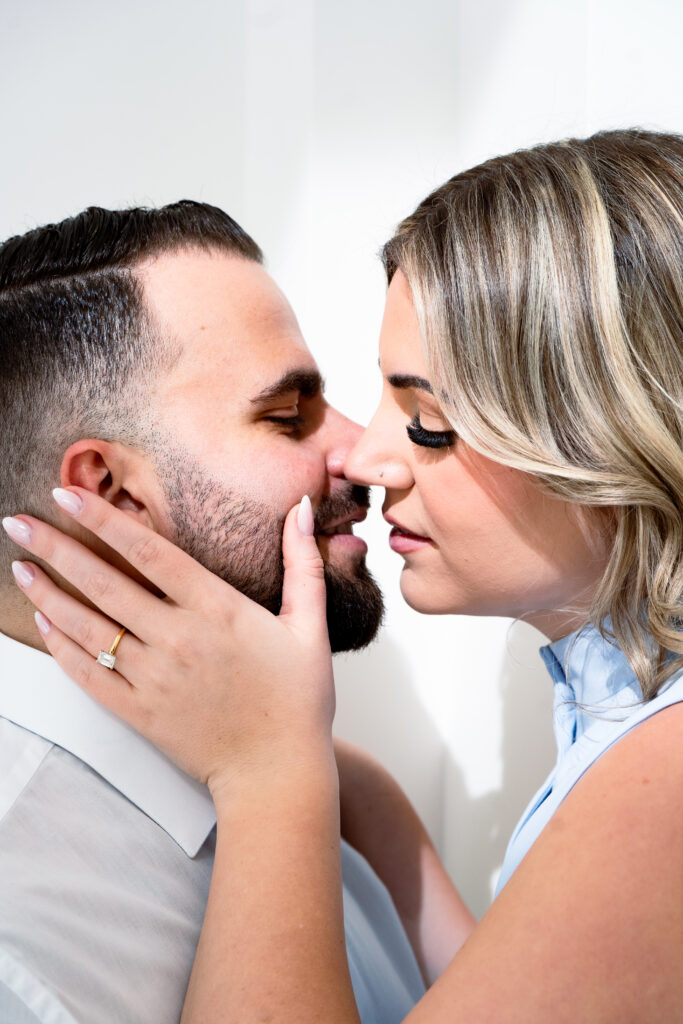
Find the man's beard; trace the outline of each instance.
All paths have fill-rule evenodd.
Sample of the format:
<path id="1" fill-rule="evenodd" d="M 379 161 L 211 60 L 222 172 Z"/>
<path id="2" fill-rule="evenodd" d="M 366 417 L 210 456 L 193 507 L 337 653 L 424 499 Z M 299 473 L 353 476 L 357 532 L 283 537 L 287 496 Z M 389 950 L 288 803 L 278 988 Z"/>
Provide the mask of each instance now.
<path id="1" fill-rule="evenodd" d="M 159 467 L 174 531 L 170 539 L 213 573 L 276 615 L 280 610 L 284 572 L 282 556 L 282 534 L 285 516 L 276 514 L 266 503 L 230 491 L 219 481 L 211 477 L 192 459 L 182 455 L 179 459 L 165 459 Z M 331 649 L 335 652 L 362 649 L 374 639 L 382 622 L 384 609 L 381 591 L 361 558 L 350 576 L 335 565 L 325 561 L 324 569 L 327 592 L 327 620 Z M 315 514 L 316 531 L 369 504 L 368 488 L 349 485 L 345 491 L 323 498 Z"/>

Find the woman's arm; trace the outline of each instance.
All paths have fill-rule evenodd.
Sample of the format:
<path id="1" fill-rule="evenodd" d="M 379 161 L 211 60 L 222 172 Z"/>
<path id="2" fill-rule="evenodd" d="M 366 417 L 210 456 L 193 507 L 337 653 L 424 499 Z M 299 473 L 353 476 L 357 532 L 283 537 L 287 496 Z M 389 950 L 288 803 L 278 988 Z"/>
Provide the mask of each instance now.
<path id="1" fill-rule="evenodd" d="M 343 837 L 362 854 L 388 889 L 412 946 L 426 985 L 433 984 L 473 930 L 476 923 L 446 871 L 422 823 L 404 792 L 387 770 L 366 752 L 347 742 L 335 738 L 335 749 L 340 781 L 341 829 Z"/>
<path id="2" fill-rule="evenodd" d="M 255 787 L 247 776 L 223 790 L 213 788 L 217 817 L 217 839 L 214 869 L 205 918 L 180 1024 L 274 1021 L 290 1024 L 325 1021 L 331 1024 L 359 1024 L 346 955 L 342 904 L 337 775 L 332 755 L 323 751 L 317 765 L 281 774 L 274 765 L 273 778 Z"/>

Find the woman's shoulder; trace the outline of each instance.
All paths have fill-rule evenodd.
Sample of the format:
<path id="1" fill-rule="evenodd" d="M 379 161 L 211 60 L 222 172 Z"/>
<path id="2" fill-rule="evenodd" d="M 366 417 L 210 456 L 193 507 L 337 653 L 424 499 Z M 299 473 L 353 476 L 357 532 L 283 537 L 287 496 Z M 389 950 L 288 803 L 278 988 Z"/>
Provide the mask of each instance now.
<path id="1" fill-rule="evenodd" d="M 653 714 L 611 747 L 579 780 L 551 818 L 454 963 L 450 992 L 463 996 L 462 1020 L 488 1020 L 483 1010 L 514 1008 L 517 1019 L 528 1021 L 567 1020 L 682 1021 L 683 998 L 683 806 L 683 702 L 678 701 Z"/>
<path id="2" fill-rule="evenodd" d="M 651 701 L 627 721 L 627 729 L 601 755 L 579 779 L 557 809 L 545 831 L 564 830 L 568 853 L 577 858 L 577 864 L 592 862 L 592 876 L 600 885 L 605 881 L 603 875 L 619 867 L 624 879 L 643 886 L 642 895 L 650 899 L 656 889 L 669 884 L 679 886 L 679 909 L 683 917 L 683 771 L 683 680 L 681 676 L 668 691 L 667 700 Z"/>
<path id="3" fill-rule="evenodd" d="M 593 771 L 611 749 L 623 742 L 632 733 L 644 728 L 646 723 L 667 709 L 683 703 L 683 671 L 679 672 L 664 685 L 652 700 L 644 701 L 633 672 L 621 656 L 618 660 L 610 653 L 611 663 L 599 665 L 601 672 L 594 672 L 589 686 L 578 687 L 576 674 L 570 677 L 574 685 L 566 685 L 562 676 L 555 711 L 555 729 L 558 742 L 558 759 L 548 778 L 531 800 L 511 838 L 498 882 L 497 893 L 501 891 L 535 842 L 582 778 Z M 607 686 L 605 668 L 612 669 Z M 587 674 L 584 669 L 579 683 L 584 684 Z"/>
<path id="4" fill-rule="evenodd" d="M 588 890 L 605 885 L 607 875 L 620 874 L 625 894 L 639 892 L 644 899 L 656 902 L 655 890 L 679 887 L 679 915 L 683 916 L 683 693 L 683 676 L 676 680 L 658 703 L 658 698 L 644 705 L 623 724 L 622 731 L 580 777 L 557 808 L 543 833 L 563 836 L 566 864 L 571 864 L 586 879 Z"/>

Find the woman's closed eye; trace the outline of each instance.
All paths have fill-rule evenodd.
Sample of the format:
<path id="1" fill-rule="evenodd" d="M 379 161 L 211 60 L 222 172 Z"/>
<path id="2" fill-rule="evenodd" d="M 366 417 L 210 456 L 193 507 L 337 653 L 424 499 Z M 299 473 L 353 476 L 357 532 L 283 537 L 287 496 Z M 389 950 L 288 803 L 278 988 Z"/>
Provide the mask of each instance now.
<path id="1" fill-rule="evenodd" d="M 406 428 L 410 440 L 415 444 L 419 446 L 433 448 L 444 448 L 454 446 L 457 434 L 452 430 L 435 431 L 426 429 L 422 425 L 419 418 L 419 414 L 416 414 L 410 423 Z"/>

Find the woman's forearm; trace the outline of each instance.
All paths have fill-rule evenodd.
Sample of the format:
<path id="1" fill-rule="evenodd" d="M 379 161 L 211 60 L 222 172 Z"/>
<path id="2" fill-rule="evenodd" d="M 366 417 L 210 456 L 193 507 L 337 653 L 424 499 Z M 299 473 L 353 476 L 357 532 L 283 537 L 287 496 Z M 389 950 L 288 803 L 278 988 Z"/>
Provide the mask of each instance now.
<path id="1" fill-rule="evenodd" d="M 180 1024 L 218 1024 L 264 1020 L 286 1024 L 318 1024 L 322 1020 L 334 1024 L 355 1024 L 359 1021 L 346 956 L 343 916 L 339 825 L 338 780 L 332 755 L 315 771 L 291 771 L 259 786 L 246 779 L 214 793 L 217 815 L 217 843 L 213 875 L 204 923 Z"/>
<path id="2" fill-rule="evenodd" d="M 476 922 L 449 877 L 422 823 L 404 792 L 385 768 L 364 751 L 344 741 L 335 738 L 335 751 L 339 773 L 342 836 L 365 858 L 388 889 L 419 964 L 425 983 L 428 987 L 438 978 L 475 927 Z"/>

